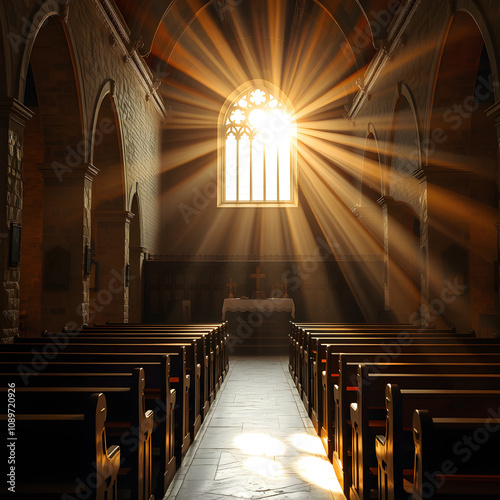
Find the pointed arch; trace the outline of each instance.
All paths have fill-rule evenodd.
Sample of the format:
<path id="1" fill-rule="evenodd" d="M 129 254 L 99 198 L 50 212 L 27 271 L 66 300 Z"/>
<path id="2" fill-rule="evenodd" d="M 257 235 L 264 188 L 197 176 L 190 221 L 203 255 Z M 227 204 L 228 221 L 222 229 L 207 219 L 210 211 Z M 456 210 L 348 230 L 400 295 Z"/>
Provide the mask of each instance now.
<path id="1" fill-rule="evenodd" d="M 114 179 L 113 183 L 116 191 L 115 196 L 120 190 L 124 211 L 131 201 L 127 199 L 128 195 L 125 188 L 127 182 L 123 134 L 119 112 L 115 100 L 115 92 L 116 84 L 114 80 L 108 79 L 102 85 L 97 95 L 93 111 L 89 140 L 87 140 L 89 163 L 94 164 L 96 151 L 102 144 L 112 140 L 114 142 L 113 149 L 113 162 L 112 166 Z M 100 165 L 94 165 L 101 170 Z"/>
<path id="2" fill-rule="evenodd" d="M 382 161 L 377 132 L 373 124 L 369 122 L 367 129 L 367 135 L 364 150 L 362 168 L 361 203 L 363 205 L 363 196 L 375 201 L 385 194 L 384 189 L 382 171 Z"/>
<path id="3" fill-rule="evenodd" d="M 130 212 L 133 214 L 130 225 L 129 252 L 130 277 L 129 298 L 129 322 L 136 323 L 142 321 L 142 295 L 143 297 L 142 288 L 143 264 L 144 260 L 145 250 L 142 245 L 142 235 L 143 231 L 141 210 L 140 205 L 140 198 L 137 189 L 132 198 Z"/>
<path id="4" fill-rule="evenodd" d="M 48 0 L 43 3 L 38 11 L 34 15 L 31 21 L 29 31 L 26 35 L 26 39 L 20 67 L 17 75 L 18 87 L 17 91 L 18 99 L 22 101 L 25 91 L 26 81 L 30 64 L 32 59 L 32 54 L 33 48 L 40 44 L 37 39 L 42 28 L 46 27 L 47 23 L 52 23 L 57 19 L 65 36 L 64 44 L 61 36 L 52 43 L 61 45 L 62 50 L 62 54 L 54 53 L 54 60 L 46 66 L 55 65 L 62 60 L 67 58 L 68 52 L 76 84 L 77 93 L 76 97 L 78 102 L 79 114 L 81 118 L 81 131 L 85 130 L 87 121 L 85 107 L 82 100 L 84 96 L 81 90 L 83 86 L 81 67 L 79 57 L 71 27 L 68 21 L 68 12 L 64 10 L 66 6 L 59 0 Z"/>
<path id="5" fill-rule="evenodd" d="M 11 96 L 10 87 L 11 89 L 12 71 L 12 64 L 10 51 L 7 51 L 8 46 L 7 39 L 8 34 L 7 19 L 5 11 L 5 4 L 3 1 L 0 5 L 0 82 L 0 96 Z"/>
<path id="6" fill-rule="evenodd" d="M 393 191 L 396 182 L 411 178 L 418 172 L 421 167 L 422 161 L 421 134 L 418 113 L 413 94 L 409 87 L 405 84 L 400 82 L 397 87 L 393 108 L 394 109 L 390 132 L 389 146 L 386 154 L 385 163 L 388 167 L 383 174 L 382 182 L 385 188 L 385 193 L 393 197 L 398 196 Z"/>
<path id="7" fill-rule="evenodd" d="M 81 323 L 88 296 L 83 270 L 84 250 L 87 221 L 84 216 L 84 177 L 76 172 L 88 173 L 85 150 L 81 76 L 68 26 L 62 16 L 62 3 L 48 0 L 33 16 L 18 72 L 18 97 L 23 103 L 28 96 L 34 115 L 25 128 L 23 174 L 23 231 L 25 250 L 21 269 L 20 290 L 21 307 L 31 319 L 30 331 L 36 335 L 43 329 L 57 332 L 70 318 L 77 325 Z M 56 252 L 65 259 L 66 274 L 58 282 Z M 61 306 L 54 312 L 55 303 Z"/>

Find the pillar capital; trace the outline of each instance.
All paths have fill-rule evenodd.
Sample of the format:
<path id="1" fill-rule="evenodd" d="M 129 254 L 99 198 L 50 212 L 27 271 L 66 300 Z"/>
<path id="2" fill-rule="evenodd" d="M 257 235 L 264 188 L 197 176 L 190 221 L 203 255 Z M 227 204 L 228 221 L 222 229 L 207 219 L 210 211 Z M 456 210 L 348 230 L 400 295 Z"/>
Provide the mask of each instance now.
<path id="1" fill-rule="evenodd" d="M 486 112 L 487 116 L 492 118 L 494 121 L 496 126 L 499 127 L 500 125 L 500 100 L 499 100 L 489 108 Z"/>
<path id="2" fill-rule="evenodd" d="M 379 217 L 381 214 L 381 209 L 379 205 L 373 205 L 357 205 L 351 208 L 351 212 L 356 218 L 361 219 Z"/>
<path id="3" fill-rule="evenodd" d="M 135 215 L 131 212 L 126 210 L 114 209 L 103 209 L 101 210 L 97 209 L 93 212 L 97 221 L 100 222 L 106 221 L 107 222 L 120 222 L 130 223 Z"/>
<path id="4" fill-rule="evenodd" d="M 62 185 L 69 180 L 86 180 L 90 182 L 98 175 L 100 169 L 89 163 L 83 163 L 77 167 L 73 168 L 57 161 L 38 163 L 38 168 L 41 172 L 45 180 L 53 180 L 60 183 Z"/>
<path id="5" fill-rule="evenodd" d="M 392 197 L 390 196 L 385 195 L 387 196 L 381 196 L 377 201 L 377 202 L 381 207 L 384 210 L 390 208 L 388 207 L 397 206 L 400 204 Z"/>
<path id="6" fill-rule="evenodd" d="M 34 114 L 31 110 L 15 98 L 6 97 L 2 97 L 0 100 L 0 120 L 7 118 L 14 121 L 23 127 L 25 126 L 26 122 L 32 118 Z"/>

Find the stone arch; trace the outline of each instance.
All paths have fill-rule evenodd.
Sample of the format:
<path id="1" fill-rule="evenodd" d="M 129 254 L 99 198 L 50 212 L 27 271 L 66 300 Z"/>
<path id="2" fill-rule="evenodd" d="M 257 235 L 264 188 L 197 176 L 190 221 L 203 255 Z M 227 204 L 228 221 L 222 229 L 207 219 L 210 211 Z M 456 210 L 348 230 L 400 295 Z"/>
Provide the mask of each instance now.
<path id="1" fill-rule="evenodd" d="M 421 137 L 418 116 L 413 95 L 409 87 L 401 81 L 397 87 L 394 103 L 394 110 L 385 162 L 388 167 L 383 176 L 383 180 L 385 195 L 380 201 L 383 210 L 385 255 L 386 264 L 385 277 L 385 307 L 388 315 L 387 319 L 403 323 L 407 323 L 421 316 L 421 274 L 422 266 L 420 249 L 421 227 L 419 184 L 415 176 L 420 169 L 421 161 Z"/>
<path id="2" fill-rule="evenodd" d="M 384 195 L 384 187 L 382 181 L 382 162 L 377 133 L 375 127 L 370 123 L 367 128 L 367 136 L 365 144 L 362 166 L 361 205 L 363 202 L 363 198 L 376 202 L 378 198 Z"/>
<path id="3" fill-rule="evenodd" d="M 379 146 L 376 137 L 376 131 L 373 125 L 369 124 L 367 131 L 367 135 L 362 162 L 362 175 L 359 204 L 356 210 L 358 217 L 373 237 L 382 251 L 384 245 L 382 209 L 378 201 L 383 196 L 382 179 L 382 170 Z"/>
<path id="4" fill-rule="evenodd" d="M 421 135 L 417 110 L 413 94 L 408 86 L 404 83 L 400 82 L 397 87 L 393 108 L 393 112 L 388 149 L 385 162 L 388 166 L 382 180 L 385 187 L 385 193 L 395 198 L 399 196 L 398 191 L 401 187 L 400 184 L 405 183 L 421 168 Z M 409 128 L 408 124 L 414 125 Z M 418 209 L 415 203 L 414 208 Z M 403 187 L 403 191 L 408 190 Z"/>
<path id="5" fill-rule="evenodd" d="M 142 221 L 141 216 L 140 199 L 137 190 L 132 198 L 130 211 L 133 215 L 130 225 L 130 240 L 129 255 L 130 275 L 129 298 L 129 322 L 134 323 L 142 322 L 142 270 L 145 252 L 142 242 Z"/>
<path id="6" fill-rule="evenodd" d="M 81 68 L 78 51 L 76 49 L 75 38 L 69 18 L 70 14 L 69 4 L 65 4 L 58 0 L 46 0 L 40 8 L 34 15 L 31 21 L 29 33 L 25 37 L 25 46 L 17 76 L 18 87 L 17 91 L 18 99 L 22 101 L 25 91 L 26 77 L 28 73 L 28 69 L 32 58 L 32 51 L 41 29 L 45 27 L 46 23 L 58 19 L 64 32 L 66 39 L 63 45 L 64 50 L 69 52 L 71 59 L 78 90 L 84 88 L 82 75 L 78 68 Z M 86 109 L 83 102 L 83 94 L 78 91 L 78 96 L 82 126 L 82 130 L 85 130 L 87 122 Z M 66 54 L 59 56 L 66 57 Z"/>
<path id="7" fill-rule="evenodd" d="M 0 75 L 0 96 L 11 96 L 10 92 L 12 73 L 10 53 L 7 52 L 8 44 L 6 43 L 8 31 L 5 12 L 5 7 L 3 3 L 0 7 L 0 66 L 1 70 Z"/>
<path id="8" fill-rule="evenodd" d="M 420 243 L 420 220 L 418 214 L 410 204 L 404 202 L 396 201 L 389 197 L 384 197 L 381 201 L 384 214 L 384 232 L 386 261 L 385 282 L 385 308 L 388 315 L 384 320 L 393 320 L 399 323 L 410 323 L 421 319 L 421 266 Z"/>
<path id="9" fill-rule="evenodd" d="M 99 172 L 93 182 L 92 189 L 91 232 L 93 258 L 96 271 L 96 284 L 90 292 L 91 314 L 91 321 L 99 323 L 107 321 L 122 322 L 127 320 L 128 290 L 125 284 L 125 277 L 129 256 L 128 242 L 131 216 L 126 209 L 126 201 L 122 139 L 118 115 L 112 92 L 106 91 L 109 86 L 105 83 L 97 100 L 97 105 L 94 117 L 93 130 L 91 139 L 93 148 L 90 154 L 94 166 Z"/>
<path id="10" fill-rule="evenodd" d="M 73 328 L 86 321 L 86 306 L 88 295 L 83 269 L 86 219 L 84 215 L 85 189 L 90 180 L 84 150 L 82 106 L 81 102 L 80 81 L 67 28 L 59 14 L 60 5 L 53 1 L 45 3 L 35 16 L 26 44 L 20 71 L 19 98 L 33 109 L 34 115 L 25 130 L 24 146 L 25 158 L 23 169 L 23 233 L 21 275 L 21 310 L 25 312 L 30 335 L 39 335 L 41 329 L 59 331 L 69 319 Z M 66 260 L 60 272 L 50 263 L 56 248 Z"/>
<path id="11" fill-rule="evenodd" d="M 479 327 L 481 315 L 496 314 L 498 298 L 490 291 L 494 289 L 493 265 L 496 258 L 496 234 L 495 229 L 498 202 L 497 165 L 498 136 L 493 119 L 486 112 L 498 98 L 498 90 L 493 83 L 498 79 L 496 54 L 489 33 L 486 21 L 475 3 L 463 0 L 457 2 L 444 36 L 437 60 L 429 110 L 428 129 L 424 153 L 426 158 L 425 175 L 427 190 L 427 203 L 430 303 L 439 299 L 444 286 L 449 283 L 463 290 L 438 318 L 445 324 L 456 324 L 464 329 Z M 457 64 L 456 54 L 460 54 L 460 64 Z"/>

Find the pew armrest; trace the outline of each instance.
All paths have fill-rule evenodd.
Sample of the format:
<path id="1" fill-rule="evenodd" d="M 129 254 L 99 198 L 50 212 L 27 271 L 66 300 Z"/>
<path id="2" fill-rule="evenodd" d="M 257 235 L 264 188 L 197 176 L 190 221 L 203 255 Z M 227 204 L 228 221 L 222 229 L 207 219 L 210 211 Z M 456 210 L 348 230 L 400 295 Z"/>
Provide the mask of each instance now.
<path id="1" fill-rule="evenodd" d="M 106 452 L 109 459 L 112 460 L 114 459 L 117 454 L 119 460 L 120 449 L 119 445 L 113 445 L 109 447 L 108 446 L 107 452 Z"/>
<path id="2" fill-rule="evenodd" d="M 350 406 L 350 418 L 353 426 L 354 428 L 355 421 L 357 425 L 358 415 L 358 404 L 356 403 L 351 403 Z"/>
<path id="3" fill-rule="evenodd" d="M 154 425 L 154 411 L 152 410 L 147 410 L 145 414 L 144 426 L 144 430 L 145 434 L 147 432 L 149 436 L 152 433 Z"/>

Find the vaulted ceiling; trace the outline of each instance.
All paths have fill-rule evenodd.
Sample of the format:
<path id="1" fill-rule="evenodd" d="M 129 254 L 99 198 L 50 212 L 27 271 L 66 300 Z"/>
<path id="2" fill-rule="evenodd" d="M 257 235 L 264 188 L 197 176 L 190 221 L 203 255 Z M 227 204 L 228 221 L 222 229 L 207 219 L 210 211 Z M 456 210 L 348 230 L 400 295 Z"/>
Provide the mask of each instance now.
<path id="1" fill-rule="evenodd" d="M 231 18 L 236 12 L 240 12 L 240 18 L 248 18 L 248 10 L 260 9 L 260 0 L 143 0 L 139 3 L 135 0 L 115 0 L 115 1 L 130 29 L 133 39 L 142 41 L 140 52 L 144 56 L 148 56 L 152 53 L 167 63 L 174 48 L 188 27 L 203 13 L 208 14 L 222 26 L 230 24 Z M 274 0 L 273 4 L 281 4 L 281 12 L 286 12 L 288 26 L 299 27 L 305 12 L 311 11 L 313 4 L 317 4 L 325 10 L 337 26 L 346 42 L 351 46 L 355 45 L 353 52 L 358 70 L 362 67 L 373 53 L 373 45 L 377 48 L 387 35 L 386 31 L 395 11 L 404 0 Z M 355 36 L 365 29 L 367 23 L 371 34 L 371 44 L 363 44 L 361 51 Z"/>

